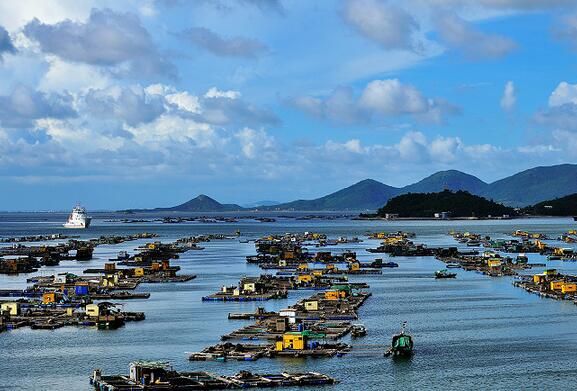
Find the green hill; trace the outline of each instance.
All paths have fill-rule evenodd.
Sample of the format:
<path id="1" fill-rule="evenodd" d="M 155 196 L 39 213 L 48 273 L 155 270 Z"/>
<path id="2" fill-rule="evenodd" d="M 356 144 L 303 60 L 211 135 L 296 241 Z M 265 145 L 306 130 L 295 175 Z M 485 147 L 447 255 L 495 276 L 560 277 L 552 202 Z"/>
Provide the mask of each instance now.
<path id="1" fill-rule="evenodd" d="M 506 205 L 517 206 L 531 205 L 546 200 L 552 199 L 574 193 L 577 193 L 577 165 L 571 164 L 563 164 L 561 165 L 532 168 L 489 184 L 488 188 L 481 195 L 494 199 Z"/>
<path id="2" fill-rule="evenodd" d="M 158 211 L 169 211 L 192 212 L 215 212 L 238 211 L 244 209 L 238 205 L 234 204 L 222 204 L 211 198 L 205 195 L 201 194 L 195 198 L 188 201 L 182 204 L 173 207 L 163 208 L 157 208 L 153 210 Z"/>
<path id="3" fill-rule="evenodd" d="M 323 197 L 311 200 L 300 200 L 258 209 L 267 209 L 316 211 L 327 210 L 375 210 L 380 207 L 391 197 L 399 193 L 399 189 L 379 182 L 371 179 L 366 179 L 346 188 L 340 190 Z"/>
<path id="4" fill-rule="evenodd" d="M 488 184 L 476 177 L 456 170 L 448 170 L 446 171 L 440 171 L 416 183 L 407 186 L 401 189 L 401 193 L 423 193 L 440 192 L 447 189 L 453 191 L 464 190 L 474 194 L 480 194 L 486 191 Z"/>
<path id="5" fill-rule="evenodd" d="M 384 217 L 387 214 L 397 214 L 401 217 L 433 217 L 435 213 L 444 212 L 450 212 L 450 217 L 480 217 L 510 215 L 515 214 L 513 209 L 486 199 L 482 197 L 471 194 L 466 191 L 459 191 L 453 192 L 449 190 L 435 193 L 412 193 L 400 195 L 390 199 L 385 206 L 379 209 L 377 214 Z"/>
<path id="6" fill-rule="evenodd" d="M 541 202 L 529 207 L 523 209 L 523 213 L 535 215 L 554 216 L 577 216 L 577 193 L 575 193 L 567 196 Z"/>
<path id="7" fill-rule="evenodd" d="M 250 209 L 257 209 L 265 211 L 281 210 L 312 211 L 345 211 L 349 210 L 358 211 L 367 210 L 374 211 L 386 204 L 389 199 L 402 194 L 415 193 L 432 193 L 441 192 L 446 189 L 453 191 L 461 190 L 490 199 L 508 206 L 519 207 L 535 204 L 539 202 L 577 193 L 577 164 L 563 164 L 554 166 L 532 168 L 489 184 L 472 175 L 455 170 L 440 171 L 420 181 L 401 188 L 393 187 L 371 179 L 366 179 L 346 188 L 316 199 L 295 201 L 273 205 L 272 202 L 262 202 L 260 206 L 250 205 Z M 187 211 L 210 212 L 244 210 L 241 206 L 234 204 L 221 204 L 209 197 L 203 195 L 175 207 L 153 209 L 159 211 Z"/>

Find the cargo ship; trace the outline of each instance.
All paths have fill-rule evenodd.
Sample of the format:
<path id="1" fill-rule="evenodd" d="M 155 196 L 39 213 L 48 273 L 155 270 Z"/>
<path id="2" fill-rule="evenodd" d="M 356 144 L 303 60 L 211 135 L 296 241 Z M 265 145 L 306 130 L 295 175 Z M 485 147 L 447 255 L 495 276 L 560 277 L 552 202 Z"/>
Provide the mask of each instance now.
<path id="1" fill-rule="evenodd" d="M 91 217 L 87 216 L 85 208 L 77 204 L 73 209 L 68 218 L 67 222 L 62 225 L 66 228 L 76 229 L 80 229 L 89 228 L 91 221 Z"/>

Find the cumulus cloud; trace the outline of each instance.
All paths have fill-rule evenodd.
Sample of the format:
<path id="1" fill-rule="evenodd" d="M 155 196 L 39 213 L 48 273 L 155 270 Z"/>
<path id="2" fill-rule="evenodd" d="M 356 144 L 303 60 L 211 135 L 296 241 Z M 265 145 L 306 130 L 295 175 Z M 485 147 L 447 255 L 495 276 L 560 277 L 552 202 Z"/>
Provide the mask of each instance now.
<path id="1" fill-rule="evenodd" d="M 549 106 L 560 106 L 564 104 L 570 103 L 577 104 L 577 84 L 570 84 L 564 81 L 561 81 L 552 93 L 550 94 L 548 102 Z"/>
<path id="2" fill-rule="evenodd" d="M 534 119 L 537 124 L 542 125 L 553 131 L 568 132 L 577 132 L 577 84 L 571 84 L 562 80 L 550 95 L 548 101 L 548 108 L 540 110 L 534 115 Z"/>
<path id="3" fill-rule="evenodd" d="M 35 90 L 23 85 L 18 85 L 8 95 L 0 96 L 0 126 L 7 128 L 30 128 L 36 120 L 44 118 L 68 118 L 76 116 L 76 112 L 73 106 L 73 97 L 69 94 L 46 93 Z"/>
<path id="4" fill-rule="evenodd" d="M 501 96 L 500 104 L 501 108 L 506 111 L 510 111 L 514 109 L 517 100 L 516 95 L 516 91 L 514 83 L 512 81 L 508 81 L 505 85 L 502 97 Z"/>
<path id="5" fill-rule="evenodd" d="M 211 94 L 202 98 L 201 99 L 202 112 L 198 118 L 208 123 L 216 125 L 241 124 L 250 126 L 271 125 L 280 125 L 280 119 L 271 111 L 264 109 L 244 100 L 233 94 L 222 96 L 222 94 Z"/>
<path id="6" fill-rule="evenodd" d="M 352 139 L 342 143 L 329 141 L 321 147 L 315 147 L 316 154 L 324 160 L 330 160 L 334 162 L 345 161 L 349 163 L 386 165 L 390 166 L 393 161 L 401 167 L 409 165 L 419 165 L 424 167 L 428 165 L 443 166 L 457 163 L 464 164 L 481 161 L 488 158 L 499 156 L 502 152 L 499 148 L 486 144 L 479 144 L 467 145 L 458 137 L 450 137 L 438 136 L 431 138 L 419 131 L 407 131 L 397 143 L 385 145 L 381 144 L 364 145 L 357 139 Z M 331 156 L 337 156 L 332 160 Z"/>
<path id="7" fill-rule="evenodd" d="M 138 85 L 128 86 L 115 86 L 78 92 L 73 95 L 45 93 L 19 86 L 11 94 L 0 97 L 0 175 L 40 175 L 70 177 L 108 177 L 113 176 L 117 179 L 126 175 L 141 176 L 165 174 L 209 176 L 215 174 L 228 175 L 233 172 L 267 178 L 280 175 L 280 171 L 288 168 L 278 164 L 278 160 L 287 161 L 282 148 L 278 147 L 275 139 L 260 125 L 277 121 L 275 115 L 241 99 L 238 91 L 225 91 L 214 88 L 197 96 L 169 85 L 155 84 L 144 88 Z M 119 174 L 113 167 L 134 168 Z"/>
<path id="8" fill-rule="evenodd" d="M 123 88 L 116 86 L 108 89 L 91 89 L 84 95 L 83 99 L 87 112 L 94 117 L 102 119 L 117 119 L 131 126 L 152 121 L 165 112 L 165 106 L 163 101 L 156 95 L 148 96 L 141 87 Z M 176 104 L 180 103 L 177 99 Z"/>
<path id="9" fill-rule="evenodd" d="M 427 110 L 428 106 L 427 100 L 422 96 L 421 92 L 411 85 L 404 85 L 397 79 L 387 79 L 385 80 L 374 80 L 367 85 L 362 94 L 360 100 L 360 104 L 364 107 L 371 109 L 386 115 L 392 115 L 421 113 Z"/>
<path id="10" fill-rule="evenodd" d="M 254 159 L 271 150 L 275 147 L 275 142 L 274 138 L 268 135 L 263 129 L 257 130 L 245 127 L 234 135 L 239 140 L 242 152 L 244 156 L 250 159 Z"/>
<path id="11" fill-rule="evenodd" d="M 359 105 L 351 87 L 337 87 L 330 95 L 323 99 L 305 96 L 296 98 L 289 101 L 289 104 L 312 115 L 320 118 L 327 119 L 333 122 L 341 124 L 351 124 L 367 122 L 369 118 Z"/>
<path id="12" fill-rule="evenodd" d="M 548 107 L 537 111 L 533 117 L 534 123 L 543 127 L 546 135 L 547 144 L 542 146 L 537 145 L 538 149 L 539 155 L 546 155 L 554 152 L 561 156 L 577 157 L 577 84 L 571 84 L 564 81 L 558 84 L 554 91 L 550 94 L 548 102 Z M 558 153 L 563 151 L 563 155 Z"/>
<path id="13" fill-rule="evenodd" d="M 128 66 L 128 72 L 137 71 L 139 76 L 147 76 L 160 75 L 175 77 L 176 69 L 159 51 L 148 32 L 141 23 L 136 15 L 128 13 L 117 13 L 108 9 L 93 9 L 86 23 L 75 22 L 68 20 L 54 24 L 46 24 L 37 19 L 32 20 L 23 28 L 26 36 L 36 41 L 43 52 L 56 55 L 65 60 L 84 63 L 105 68 L 118 75 L 127 75 L 126 69 L 121 68 Z"/>
<path id="14" fill-rule="evenodd" d="M 350 124 L 368 122 L 375 118 L 390 117 L 409 115 L 419 121 L 439 124 L 445 122 L 446 116 L 455 114 L 459 111 L 457 107 L 442 99 L 436 98 L 427 98 L 414 86 L 402 83 L 397 79 L 386 79 L 370 81 L 361 92 L 359 97 L 356 97 L 353 90 L 347 87 L 340 87 L 336 89 L 327 97 L 323 99 L 314 97 L 299 97 L 288 101 L 294 106 L 312 115 L 343 124 Z"/>
<path id="15" fill-rule="evenodd" d="M 194 27 L 181 32 L 180 36 L 187 41 L 218 56 L 227 57 L 235 57 L 254 58 L 268 51 L 267 47 L 257 40 L 238 36 L 226 38 L 219 35 L 213 31 L 202 27 Z"/>
<path id="16" fill-rule="evenodd" d="M 402 9 L 391 4 L 380 0 L 347 0 L 342 13 L 344 20 L 361 34 L 366 37 L 376 42 L 385 49 L 403 49 L 414 50 L 417 45 L 415 38 L 415 34 L 420 28 L 418 23 L 412 16 Z"/>
<path id="17" fill-rule="evenodd" d="M 181 110 L 180 115 L 184 115 L 195 119 L 200 122 L 222 126 L 226 125 L 249 126 L 280 125 L 280 120 L 273 112 L 258 106 L 241 98 L 240 92 L 231 90 L 225 91 L 212 87 L 205 93 L 199 96 L 192 95 L 185 91 L 177 91 L 174 87 L 161 84 L 155 84 L 145 88 L 146 94 L 162 96 L 169 108 Z"/>
<path id="18" fill-rule="evenodd" d="M 577 104 L 571 102 L 558 105 L 552 106 L 547 109 L 541 110 L 536 113 L 534 118 L 537 123 L 548 128 L 568 131 L 577 132 Z"/>
<path id="19" fill-rule="evenodd" d="M 436 14 L 435 22 L 438 33 L 444 42 L 453 47 L 464 52 L 468 57 L 473 59 L 494 58 L 502 57 L 506 55 L 516 48 L 516 43 L 507 37 L 491 34 L 487 34 L 477 29 L 462 19 L 454 13 L 448 12 Z"/>
<path id="20" fill-rule="evenodd" d="M 235 99 L 240 98 L 241 95 L 239 91 L 235 91 L 231 90 L 223 91 L 219 90 L 215 87 L 211 87 L 205 94 L 205 98 L 224 98 Z"/>
<path id="21" fill-rule="evenodd" d="M 11 53 L 12 54 L 16 52 L 16 49 L 13 44 L 9 34 L 3 26 L 0 26 L 0 62 L 1 62 L 3 58 L 3 54 L 7 53 Z"/>

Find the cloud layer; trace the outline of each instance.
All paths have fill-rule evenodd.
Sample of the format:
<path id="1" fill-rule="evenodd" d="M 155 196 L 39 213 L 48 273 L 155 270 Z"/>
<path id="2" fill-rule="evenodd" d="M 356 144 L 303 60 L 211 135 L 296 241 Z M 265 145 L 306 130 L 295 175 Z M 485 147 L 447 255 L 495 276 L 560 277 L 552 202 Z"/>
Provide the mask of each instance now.
<path id="1" fill-rule="evenodd" d="M 13 183 L 62 184 L 83 183 L 72 190 L 101 184 L 120 185 L 130 182 L 136 187 L 164 181 L 163 186 L 179 189 L 178 183 L 200 184 L 199 192 L 230 185 L 242 196 L 263 188 L 269 198 L 281 193 L 305 197 L 303 182 L 318 182 L 317 193 L 368 177 L 405 184 L 409 175 L 420 177 L 437 169 L 470 169 L 486 178 L 534 165 L 550 164 L 577 158 L 577 89 L 572 78 L 571 60 L 577 33 L 574 2 L 559 0 L 428 0 L 343 0 L 336 2 L 261 0 L 225 0 L 118 2 L 113 0 L 73 2 L 27 0 L 0 5 L 0 114 L 0 177 Z M 549 45 L 552 35 L 571 45 Z M 478 86 L 465 91 L 463 85 Z"/>
<path id="2" fill-rule="evenodd" d="M 487 34 L 477 29 L 457 16 L 455 13 L 449 12 L 450 13 L 438 14 L 435 19 L 436 26 L 439 34 L 445 43 L 465 53 L 470 59 L 497 58 L 502 57 L 508 54 L 518 46 L 510 39 L 504 36 Z"/>
<path id="3" fill-rule="evenodd" d="M 182 38 L 218 56 L 229 57 L 237 57 L 254 58 L 268 51 L 265 45 L 256 40 L 237 36 L 238 37 L 223 38 L 216 33 L 206 28 L 200 27 L 196 27 L 185 30 L 180 34 Z"/>
<path id="4" fill-rule="evenodd" d="M 342 11 L 343 17 L 347 22 L 361 34 L 370 39 L 376 42 L 385 49 L 407 49 L 412 50 L 416 47 L 415 34 L 419 29 L 419 25 L 415 19 L 404 10 L 387 2 L 379 0 L 347 0 Z"/>
<path id="5" fill-rule="evenodd" d="M 419 121 L 423 122 L 440 124 L 446 121 L 447 116 L 457 114 L 460 109 L 442 99 L 425 97 L 418 89 L 411 85 L 402 83 L 397 79 L 383 79 L 369 82 L 357 98 L 351 88 L 341 87 L 334 90 L 328 97 L 320 98 L 307 96 L 295 98 L 289 101 L 294 106 L 312 115 L 342 124 L 367 123 L 376 118 L 381 118 L 405 116 L 410 116 Z"/>
<path id="6" fill-rule="evenodd" d="M 46 24 L 35 18 L 25 26 L 24 31 L 27 37 L 37 42 L 43 52 L 53 54 L 65 60 L 93 65 L 113 70 L 117 74 L 127 75 L 136 71 L 140 76 L 161 75 L 175 77 L 176 69 L 159 51 L 148 32 L 142 25 L 136 15 L 129 13 L 118 13 L 108 9 L 93 9 L 86 23 L 73 22 L 68 20 L 54 24 Z M 122 69 L 125 65 L 129 69 Z"/>

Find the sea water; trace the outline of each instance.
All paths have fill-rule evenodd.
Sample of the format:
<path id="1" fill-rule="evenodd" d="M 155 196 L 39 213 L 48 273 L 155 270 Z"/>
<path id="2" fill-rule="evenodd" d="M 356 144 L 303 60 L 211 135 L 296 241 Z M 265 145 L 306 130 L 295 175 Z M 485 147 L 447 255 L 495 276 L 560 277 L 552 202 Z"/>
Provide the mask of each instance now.
<path id="1" fill-rule="evenodd" d="M 184 283 L 142 284 L 135 291 L 152 293 L 148 300 L 131 300 L 122 302 L 125 311 L 145 311 L 146 320 L 128 324 L 117 330 L 103 331 L 88 327 L 67 327 L 51 331 L 25 328 L 0 333 L 0 389 L 33 390 L 90 390 L 89 377 L 93 369 L 100 368 L 104 374 L 125 374 L 130 362 L 136 360 L 169 361 L 175 369 L 185 371 L 204 370 L 227 374 L 245 370 L 262 373 L 312 371 L 325 373 L 340 380 L 337 386 L 327 386 L 326 390 L 393 390 L 468 389 L 499 390 L 522 389 L 561 389 L 573 385 L 577 376 L 577 306 L 570 301 L 557 301 L 538 297 L 512 285 L 513 277 L 491 278 L 478 273 L 456 269 L 457 279 L 435 280 L 434 271 L 443 268 L 443 264 L 431 257 L 396 257 L 399 268 L 383 270 L 383 274 L 351 277 L 350 281 L 367 281 L 373 294 L 359 310 L 360 320 L 369 329 L 366 337 L 351 340 L 348 336 L 342 340 L 353 345 L 351 353 L 339 358 L 304 359 L 298 358 L 261 359 L 255 362 L 188 362 L 187 355 L 219 342 L 220 336 L 252 322 L 226 319 L 229 312 L 250 312 L 263 305 L 268 310 L 279 310 L 309 295 L 312 291 L 290 291 L 287 300 L 234 303 L 202 302 L 201 297 L 219 290 L 222 285 L 233 285 L 244 276 L 256 276 L 263 272 L 257 266 L 245 264 L 245 256 L 255 254 L 254 243 L 242 243 L 236 238 L 202 243 L 204 250 L 185 252 L 173 263 L 181 267 L 180 273 L 197 275 L 197 279 Z M 453 246 L 457 243 L 446 233 L 455 230 L 487 234 L 495 238 L 508 238 L 515 229 L 546 233 L 554 238 L 576 226 L 572 219 L 523 219 L 496 221 L 370 221 L 279 218 L 270 224 L 247 219 L 232 223 L 200 223 L 162 224 L 157 222 L 129 224 L 108 221 L 113 215 L 96 213 L 92 226 L 85 230 L 66 231 L 60 227 L 67 214 L 47 213 L 0 213 L 0 237 L 63 233 L 87 239 L 104 235 L 123 235 L 147 231 L 157 233 L 164 243 L 181 237 L 212 233 L 233 234 L 238 228 L 241 240 L 258 238 L 267 234 L 308 231 L 326 233 L 330 238 L 359 236 L 364 242 L 321 248 L 327 251 L 353 250 L 364 263 L 381 256 L 388 263 L 387 255 L 366 253 L 366 248 L 376 247 L 380 241 L 366 239 L 365 233 L 371 231 L 411 231 L 417 234 L 413 241 L 433 246 Z M 139 240 L 116 245 L 97 246 L 92 261 L 62 261 L 58 267 L 44 267 L 36 273 L 14 276 L 0 275 L 0 288 L 26 288 L 26 278 L 65 272 L 80 274 L 87 268 L 100 267 L 122 249 L 134 253 L 134 249 L 151 240 Z M 415 354 L 412 359 L 398 362 L 382 356 L 392 336 L 406 320 L 415 342 Z M 529 254 L 530 262 L 542 262 L 564 273 L 577 273 L 577 266 L 574 262 L 547 261 L 541 255 Z M 553 241 L 557 245 L 567 247 L 565 243 Z"/>

